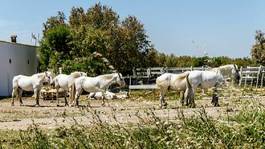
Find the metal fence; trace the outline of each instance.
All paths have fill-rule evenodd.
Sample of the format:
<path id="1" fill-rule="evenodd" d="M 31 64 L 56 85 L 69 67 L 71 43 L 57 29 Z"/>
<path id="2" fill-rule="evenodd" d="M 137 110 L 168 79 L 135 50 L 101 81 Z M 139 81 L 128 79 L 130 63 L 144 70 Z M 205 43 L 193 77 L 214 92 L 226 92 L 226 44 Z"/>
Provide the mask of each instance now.
<path id="1" fill-rule="evenodd" d="M 126 80 L 129 85 L 129 89 L 154 89 L 156 88 L 155 83 L 156 78 L 164 73 L 168 72 L 169 73 L 173 73 L 178 74 L 187 71 L 196 70 L 200 70 L 204 71 L 209 69 L 209 67 L 153 67 L 151 68 L 137 68 L 133 70 L 133 74 L 134 75 L 125 77 Z M 241 67 L 240 70 L 240 75 L 239 86 L 245 87 L 249 86 L 258 88 L 259 87 L 263 87 L 264 83 L 265 67 L 263 66 L 252 67 L 248 66 L 249 67 Z"/>

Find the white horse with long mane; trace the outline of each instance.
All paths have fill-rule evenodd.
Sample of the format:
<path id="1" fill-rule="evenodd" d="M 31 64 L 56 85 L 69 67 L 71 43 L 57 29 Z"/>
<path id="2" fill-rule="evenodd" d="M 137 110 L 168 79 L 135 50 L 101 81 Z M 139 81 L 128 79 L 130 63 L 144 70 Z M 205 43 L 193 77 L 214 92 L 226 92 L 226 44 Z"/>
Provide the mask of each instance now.
<path id="1" fill-rule="evenodd" d="M 73 99 L 74 97 L 73 92 L 73 88 L 75 80 L 76 79 L 82 76 L 86 76 L 88 75 L 84 72 L 79 72 L 77 71 L 70 74 L 71 75 L 61 74 L 57 75 L 53 80 L 53 83 L 56 90 L 56 94 L 57 106 L 59 106 L 59 97 L 58 99 L 59 93 L 59 89 L 63 89 L 66 92 L 70 91 L 69 92 L 69 100 L 75 100 Z M 65 106 L 69 105 L 68 104 L 67 97 L 66 99 L 67 94 L 65 94 Z"/>
<path id="2" fill-rule="evenodd" d="M 22 95 L 23 91 L 33 91 L 35 96 L 36 102 L 36 106 L 39 106 L 39 94 L 44 82 L 48 82 L 50 84 L 52 80 L 52 76 L 51 72 L 47 72 L 49 71 L 46 72 L 35 74 L 31 76 L 20 75 L 14 76 L 13 81 L 12 101 L 11 105 L 14 106 L 14 97 L 19 98 L 20 102 L 20 105 L 23 105 L 22 99 Z"/>
<path id="3" fill-rule="evenodd" d="M 114 73 L 110 74 L 100 75 L 96 77 L 87 77 L 83 76 L 76 79 L 75 82 L 75 100 L 77 107 L 79 104 L 78 99 L 84 89 L 87 92 L 102 92 L 103 96 L 109 87 L 109 86 L 115 83 L 116 83 L 121 86 L 124 86 L 125 84 L 123 77 L 122 79 L 122 74 L 118 73 Z M 102 105 L 106 104 L 105 103 L 104 97 Z M 73 106 L 74 104 L 74 100 L 72 104 Z"/>

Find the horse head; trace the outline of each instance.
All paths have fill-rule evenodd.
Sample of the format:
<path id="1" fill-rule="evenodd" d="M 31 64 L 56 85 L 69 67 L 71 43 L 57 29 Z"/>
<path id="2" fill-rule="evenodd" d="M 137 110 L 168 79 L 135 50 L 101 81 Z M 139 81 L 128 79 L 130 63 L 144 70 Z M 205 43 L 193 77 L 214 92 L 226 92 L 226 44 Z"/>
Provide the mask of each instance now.
<path id="1" fill-rule="evenodd" d="M 125 82 L 123 78 L 121 73 L 115 73 L 116 77 L 116 83 L 120 86 L 122 87 L 125 86 Z"/>
<path id="2" fill-rule="evenodd" d="M 44 78 L 44 82 L 49 82 L 47 83 L 52 84 L 53 82 L 53 77 L 51 76 L 53 76 L 52 72 L 48 71 L 47 71 L 43 74 L 45 74 Z"/>

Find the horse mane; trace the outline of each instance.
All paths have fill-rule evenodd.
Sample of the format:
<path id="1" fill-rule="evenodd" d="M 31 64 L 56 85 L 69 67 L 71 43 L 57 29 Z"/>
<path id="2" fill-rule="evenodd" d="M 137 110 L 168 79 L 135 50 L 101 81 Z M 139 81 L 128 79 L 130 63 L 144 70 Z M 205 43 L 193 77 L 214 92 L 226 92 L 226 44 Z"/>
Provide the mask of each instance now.
<path id="1" fill-rule="evenodd" d="M 43 73 L 38 73 L 31 76 L 37 76 L 37 78 L 41 78 L 41 79 L 45 77 L 46 73 L 45 75 L 45 72 L 41 72 Z"/>
<path id="2" fill-rule="evenodd" d="M 113 73 L 111 74 L 107 74 L 96 76 L 98 77 L 108 79 L 108 80 L 113 78 L 115 75 L 116 74 L 118 73 Z"/>

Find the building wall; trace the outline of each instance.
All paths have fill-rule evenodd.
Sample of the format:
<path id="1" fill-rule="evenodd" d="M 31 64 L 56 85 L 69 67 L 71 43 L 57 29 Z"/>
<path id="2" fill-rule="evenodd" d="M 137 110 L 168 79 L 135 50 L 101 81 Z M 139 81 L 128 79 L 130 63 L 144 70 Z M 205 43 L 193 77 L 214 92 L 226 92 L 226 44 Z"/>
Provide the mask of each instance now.
<path id="1" fill-rule="evenodd" d="M 3 42 L 0 41 L 0 96 L 10 96 L 12 92 L 12 80 L 15 75 L 20 75 L 18 74 L 27 75 L 31 75 L 37 72 L 37 63 L 36 48 L 35 46 L 31 46 L 13 43 Z"/>

